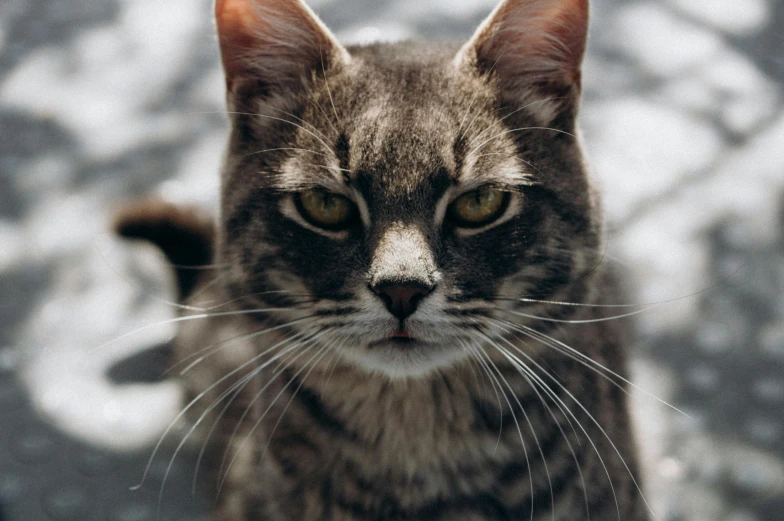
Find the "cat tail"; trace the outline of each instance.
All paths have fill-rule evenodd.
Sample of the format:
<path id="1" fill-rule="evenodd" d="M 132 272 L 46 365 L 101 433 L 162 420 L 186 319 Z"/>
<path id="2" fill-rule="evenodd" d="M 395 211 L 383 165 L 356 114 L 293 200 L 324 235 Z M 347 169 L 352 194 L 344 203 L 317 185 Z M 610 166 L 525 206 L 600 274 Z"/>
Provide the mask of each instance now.
<path id="1" fill-rule="evenodd" d="M 124 238 L 146 240 L 157 246 L 166 256 L 170 262 L 176 277 L 180 301 L 185 301 L 199 283 L 212 275 L 212 268 L 215 232 L 213 220 L 194 207 L 176 205 L 157 198 L 143 198 L 131 202 L 118 210 L 114 215 L 113 228 L 116 233 Z"/>

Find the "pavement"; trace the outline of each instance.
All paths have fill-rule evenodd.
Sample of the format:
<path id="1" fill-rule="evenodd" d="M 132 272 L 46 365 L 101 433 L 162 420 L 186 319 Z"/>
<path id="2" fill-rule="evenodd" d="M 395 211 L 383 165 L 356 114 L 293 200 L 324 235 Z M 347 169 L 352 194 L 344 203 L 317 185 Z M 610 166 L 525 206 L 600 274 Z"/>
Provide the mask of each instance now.
<path id="1" fill-rule="evenodd" d="M 151 193 L 214 208 L 220 162 L 227 126 L 222 103 L 223 89 L 210 15 L 210 0 L 70 0 L 3 0 L 0 17 L 0 419 L 0 517 L 3 521 L 200 519 L 212 498 L 197 479 L 195 495 L 190 489 L 196 456 L 191 448 L 176 457 L 163 486 L 170 453 L 154 458 L 144 486 L 136 491 L 153 447 L 182 406 L 179 387 L 161 375 L 161 361 L 174 326 L 144 327 L 174 316 L 171 285 L 160 257 L 152 249 L 124 244 L 108 234 L 109 215 L 121 200 Z M 784 0 L 594 0 L 590 43 L 584 71 L 585 97 L 582 122 L 587 149 L 604 192 L 610 231 L 608 256 L 626 275 L 630 302 L 652 304 L 635 318 L 632 402 L 646 474 L 646 498 L 661 521 L 781 521 L 784 517 Z M 310 3 L 344 42 L 405 38 L 465 39 L 493 6 L 492 0 L 320 0 Z M 182 422 L 175 422 L 173 438 L 181 434 Z"/>

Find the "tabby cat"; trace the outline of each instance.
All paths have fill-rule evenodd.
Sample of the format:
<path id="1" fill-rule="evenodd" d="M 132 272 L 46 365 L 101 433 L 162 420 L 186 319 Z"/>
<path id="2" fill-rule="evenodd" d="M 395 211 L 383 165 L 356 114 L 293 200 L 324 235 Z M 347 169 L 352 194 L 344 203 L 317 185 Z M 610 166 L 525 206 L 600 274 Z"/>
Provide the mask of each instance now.
<path id="1" fill-rule="evenodd" d="M 149 239 L 161 246 L 176 266 L 185 310 L 175 348 L 177 364 L 190 364 L 187 380 L 197 432 L 211 444 L 202 467 L 211 469 L 220 494 L 212 519 L 224 521 L 409 520 L 435 521 L 544 520 L 643 521 L 648 510 L 641 492 L 625 397 L 623 335 L 613 309 L 613 282 L 604 268 L 602 211 L 585 162 L 576 123 L 588 19 L 587 0 L 504 0 L 463 46 L 410 43 L 381 44 L 344 48 L 300 0 L 217 0 L 216 15 L 232 130 L 222 176 L 221 212 L 216 227 L 190 211 L 159 203 L 147 203 L 122 213 L 118 226 L 123 235 Z"/>

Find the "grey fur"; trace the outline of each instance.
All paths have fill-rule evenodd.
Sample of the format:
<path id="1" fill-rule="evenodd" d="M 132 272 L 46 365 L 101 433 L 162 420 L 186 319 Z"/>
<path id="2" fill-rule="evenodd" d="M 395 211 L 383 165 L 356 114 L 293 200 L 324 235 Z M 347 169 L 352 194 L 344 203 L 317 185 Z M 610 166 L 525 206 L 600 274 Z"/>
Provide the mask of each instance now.
<path id="1" fill-rule="evenodd" d="M 575 122 L 579 103 L 579 61 L 584 47 L 585 1 L 507 0 L 464 48 L 416 43 L 343 48 L 294 0 L 257 0 L 269 12 L 302 13 L 285 19 L 302 31 L 323 31 L 303 41 L 323 43 L 321 59 L 275 32 L 289 56 L 309 56 L 307 75 L 271 77 L 271 63 L 243 48 L 243 69 L 227 67 L 232 128 L 225 167 L 214 271 L 204 273 L 204 288 L 195 291 L 189 303 L 226 302 L 213 312 L 237 311 L 183 323 L 176 350 L 180 361 L 214 345 L 209 357 L 190 371 L 189 386 L 208 425 L 217 420 L 209 465 L 222 488 L 214 519 L 226 521 L 353 520 L 643 520 L 648 518 L 641 495 L 621 376 L 625 375 L 622 331 L 602 304 L 613 303 L 612 282 L 603 262 L 602 214 L 585 162 Z M 320 230 L 302 219 L 295 204 L 298 191 L 317 186 L 353 199 L 362 218 L 343 231 Z M 512 194 L 504 216 L 484 229 L 461 229 L 450 221 L 444 210 L 459 193 L 488 184 Z M 533 49 L 533 66 L 518 48 L 519 75 L 513 61 L 493 56 L 512 27 L 517 47 L 534 43 L 519 36 L 540 9 L 536 30 L 548 34 L 540 16 L 560 16 L 552 27 L 576 24 L 572 39 L 557 40 L 571 52 Z M 400 325 L 371 288 L 381 280 L 429 287 L 414 313 Z M 217 4 L 224 60 L 231 63 L 234 39 L 220 13 L 250 1 L 228 0 Z M 404 327 L 417 340 L 405 343 L 389 341 L 390 333 Z"/>

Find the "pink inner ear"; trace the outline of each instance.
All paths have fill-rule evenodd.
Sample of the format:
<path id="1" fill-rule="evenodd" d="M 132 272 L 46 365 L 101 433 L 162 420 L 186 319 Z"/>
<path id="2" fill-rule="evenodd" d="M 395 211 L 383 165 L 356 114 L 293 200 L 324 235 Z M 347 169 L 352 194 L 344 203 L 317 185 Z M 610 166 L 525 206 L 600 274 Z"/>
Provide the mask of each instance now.
<path id="1" fill-rule="evenodd" d="M 255 33 L 259 31 L 258 26 L 262 23 L 257 17 L 249 0 L 216 0 L 215 13 L 220 43 L 221 54 L 227 77 L 227 81 L 231 83 L 233 77 L 242 73 L 245 69 L 242 57 L 257 45 Z"/>
<path id="2" fill-rule="evenodd" d="M 227 84 L 230 90 L 237 77 L 251 77 L 265 81 L 271 85 L 290 84 L 307 76 L 310 70 L 348 60 L 348 55 L 314 13 L 300 0 L 217 0 L 216 5 L 216 17 L 222 58 L 226 74 Z"/>
<path id="3" fill-rule="evenodd" d="M 543 79 L 560 80 L 574 81 L 579 75 L 579 68 L 585 48 L 588 20 L 588 0 L 506 0 L 479 31 L 474 40 L 477 58 L 484 63 L 496 64 L 496 69 L 505 74 L 524 74 Z"/>

